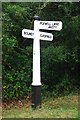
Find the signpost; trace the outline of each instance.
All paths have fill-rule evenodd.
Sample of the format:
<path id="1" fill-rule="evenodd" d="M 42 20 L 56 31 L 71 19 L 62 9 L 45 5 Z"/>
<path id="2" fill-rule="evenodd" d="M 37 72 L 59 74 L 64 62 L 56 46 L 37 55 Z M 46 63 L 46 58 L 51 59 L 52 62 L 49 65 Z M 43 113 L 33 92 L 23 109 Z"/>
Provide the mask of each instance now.
<path id="1" fill-rule="evenodd" d="M 40 21 L 40 20 L 39 16 L 35 16 L 34 19 L 35 19 L 34 22 L 34 30 L 24 29 L 22 31 L 22 36 L 25 38 L 30 38 L 34 39 L 33 44 L 33 73 L 32 88 L 32 107 L 35 107 L 36 109 L 36 106 L 41 105 L 41 82 L 40 67 L 40 38 L 41 40 L 52 41 L 53 39 L 53 35 L 50 33 L 42 32 L 38 31 L 41 29 L 52 30 L 56 30 L 58 31 L 62 29 L 62 22 L 60 21 Z"/>
<path id="2" fill-rule="evenodd" d="M 43 32 L 39 32 L 39 39 L 43 40 L 52 41 L 53 39 L 53 35 L 51 33 Z M 22 36 L 25 38 L 30 38 L 34 39 L 34 30 L 24 29 L 22 31 Z"/>

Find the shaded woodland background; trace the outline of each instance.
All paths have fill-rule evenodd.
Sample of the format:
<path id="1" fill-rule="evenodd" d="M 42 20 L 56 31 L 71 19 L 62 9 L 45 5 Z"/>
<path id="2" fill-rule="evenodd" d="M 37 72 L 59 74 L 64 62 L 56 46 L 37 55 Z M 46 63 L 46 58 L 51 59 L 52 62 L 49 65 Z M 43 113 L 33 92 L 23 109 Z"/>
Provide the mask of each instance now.
<path id="1" fill-rule="evenodd" d="M 39 15 L 41 18 L 41 20 L 50 21 L 62 21 L 63 25 L 63 27 L 61 31 L 49 31 L 43 30 L 46 32 L 52 33 L 54 35 L 54 39 L 52 42 L 42 41 L 41 42 L 41 71 L 42 91 L 42 95 L 47 95 L 56 96 L 69 94 L 73 92 L 75 92 L 79 90 L 80 82 L 79 83 L 80 77 L 80 4 L 76 2 L 74 3 L 70 2 L 58 3 L 46 3 L 42 2 L 34 3 L 35 2 L 29 3 L 18 3 L 14 2 L 16 3 L 2 3 L 2 14 L 3 20 L 2 25 L 2 35 L 3 33 L 2 40 L 3 60 L 2 59 L 3 65 L 2 69 L 3 79 L 3 101 L 15 99 L 25 99 L 27 95 L 31 95 L 32 72 L 32 61 L 33 57 L 32 55 L 33 51 L 32 47 L 33 43 L 33 39 L 24 39 L 21 34 L 22 30 L 22 29 L 26 28 L 29 29 L 33 29 L 33 19 L 34 15 Z"/>

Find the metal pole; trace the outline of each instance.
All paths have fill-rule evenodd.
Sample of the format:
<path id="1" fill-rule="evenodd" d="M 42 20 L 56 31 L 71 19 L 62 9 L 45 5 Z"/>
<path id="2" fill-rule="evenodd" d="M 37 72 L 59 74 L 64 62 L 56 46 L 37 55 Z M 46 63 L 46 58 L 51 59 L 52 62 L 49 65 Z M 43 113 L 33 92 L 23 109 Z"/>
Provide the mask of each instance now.
<path id="1" fill-rule="evenodd" d="M 39 16 L 35 16 L 34 19 L 35 19 L 34 22 L 34 34 L 33 49 L 33 73 L 32 88 L 32 107 L 35 108 L 39 105 L 41 106 L 41 82 L 40 67 L 40 40 L 39 36 L 40 38 L 39 31 L 38 25 L 39 27 L 38 22 L 38 20 L 40 20 Z"/>

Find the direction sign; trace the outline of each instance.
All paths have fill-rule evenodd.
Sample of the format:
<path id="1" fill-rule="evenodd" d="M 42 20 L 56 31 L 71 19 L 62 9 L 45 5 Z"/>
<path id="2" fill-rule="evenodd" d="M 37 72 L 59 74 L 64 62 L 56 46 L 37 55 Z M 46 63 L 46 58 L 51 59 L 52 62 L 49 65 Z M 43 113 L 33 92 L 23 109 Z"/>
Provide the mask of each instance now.
<path id="1" fill-rule="evenodd" d="M 23 29 L 22 32 L 22 36 L 25 38 L 34 38 L 34 31 L 32 30 L 27 29 Z"/>
<path id="2" fill-rule="evenodd" d="M 39 29 L 54 30 L 57 30 L 58 31 L 62 29 L 62 22 L 60 21 L 38 21 L 39 23 Z"/>
<path id="3" fill-rule="evenodd" d="M 34 39 L 34 30 L 24 29 L 22 31 L 22 36 L 25 38 L 30 38 Z M 40 34 L 40 39 L 43 40 L 52 41 L 53 39 L 53 34 L 44 32 L 39 32 Z"/>

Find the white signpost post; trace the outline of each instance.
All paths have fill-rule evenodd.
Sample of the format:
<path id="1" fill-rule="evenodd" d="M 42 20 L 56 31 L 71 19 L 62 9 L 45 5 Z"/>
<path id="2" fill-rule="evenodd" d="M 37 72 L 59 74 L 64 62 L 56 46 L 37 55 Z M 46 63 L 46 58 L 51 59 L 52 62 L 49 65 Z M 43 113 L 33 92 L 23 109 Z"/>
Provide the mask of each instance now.
<path id="1" fill-rule="evenodd" d="M 35 107 L 40 104 L 41 106 L 41 82 L 40 67 L 40 38 L 41 40 L 52 41 L 53 39 L 53 35 L 50 33 L 42 32 L 38 31 L 41 29 L 50 30 L 56 30 L 58 31 L 62 29 L 62 22 L 60 21 L 40 21 L 39 17 L 37 16 L 33 17 L 35 18 L 34 23 L 34 30 L 24 29 L 22 31 L 22 36 L 25 38 L 30 38 L 34 39 L 33 44 L 33 73 L 32 88 L 32 107 Z"/>

